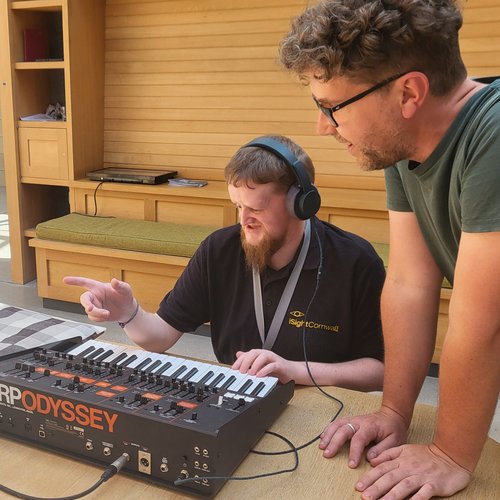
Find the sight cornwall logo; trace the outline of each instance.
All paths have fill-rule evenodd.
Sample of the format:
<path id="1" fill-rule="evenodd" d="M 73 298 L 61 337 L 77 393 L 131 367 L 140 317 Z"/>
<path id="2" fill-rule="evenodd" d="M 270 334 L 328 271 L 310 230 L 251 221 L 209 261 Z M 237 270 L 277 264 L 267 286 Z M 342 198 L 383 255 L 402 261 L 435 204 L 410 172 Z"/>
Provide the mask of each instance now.
<path id="1" fill-rule="evenodd" d="M 328 331 L 336 333 L 339 333 L 340 329 L 339 325 L 327 325 L 319 323 L 309 320 L 306 323 L 304 320 L 305 313 L 295 310 L 289 312 L 290 316 L 288 320 L 289 325 L 295 326 L 297 328 L 302 328 L 305 322 L 306 328 L 313 330 L 317 330 Z"/>

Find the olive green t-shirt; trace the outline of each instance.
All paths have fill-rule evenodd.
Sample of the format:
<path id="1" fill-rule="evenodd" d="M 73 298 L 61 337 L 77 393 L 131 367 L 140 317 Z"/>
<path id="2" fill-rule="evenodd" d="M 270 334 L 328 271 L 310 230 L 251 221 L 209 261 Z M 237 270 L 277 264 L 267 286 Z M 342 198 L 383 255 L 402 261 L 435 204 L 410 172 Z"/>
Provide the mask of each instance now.
<path id="1" fill-rule="evenodd" d="M 461 232 L 491 232 L 500 230 L 500 80 L 496 80 L 475 94 L 464 106 L 437 147 L 426 161 L 412 169 L 409 161 L 402 161 L 385 171 L 388 210 L 414 212 L 427 244 L 444 276 L 453 284 L 453 278 Z"/>

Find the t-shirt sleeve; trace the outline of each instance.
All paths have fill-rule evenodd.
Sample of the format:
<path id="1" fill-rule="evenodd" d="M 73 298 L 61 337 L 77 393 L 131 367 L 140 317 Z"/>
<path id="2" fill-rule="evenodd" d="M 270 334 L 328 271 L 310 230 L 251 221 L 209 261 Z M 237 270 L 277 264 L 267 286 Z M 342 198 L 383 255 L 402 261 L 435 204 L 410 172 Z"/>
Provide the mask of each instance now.
<path id="1" fill-rule="evenodd" d="M 353 309 L 354 313 L 354 333 L 351 345 L 351 353 L 350 358 L 355 359 L 367 357 L 383 360 L 384 354 L 380 308 L 380 301 L 381 293 L 385 277 L 385 270 L 382 262 L 379 258 L 371 261 L 359 275 L 355 290 Z"/>
<path id="2" fill-rule="evenodd" d="M 400 174 L 399 168 L 407 168 L 405 167 L 393 166 L 384 170 L 387 198 L 387 207 L 389 210 L 403 212 L 409 212 L 413 211 L 407 198 Z"/>
<path id="3" fill-rule="evenodd" d="M 210 320 L 209 305 L 207 253 L 208 239 L 206 239 L 197 250 L 176 283 L 174 287 L 164 298 L 161 302 L 157 313 L 162 319 L 176 329 L 182 332 L 187 332 L 192 331 Z"/>
<path id="4" fill-rule="evenodd" d="M 463 173 L 461 191 L 462 230 L 466 232 L 487 232 L 500 230 L 500 102 L 495 108 L 489 111 L 482 121 L 482 126 L 475 131 L 475 136 L 470 142 L 471 146 L 467 149 L 466 168 Z"/>

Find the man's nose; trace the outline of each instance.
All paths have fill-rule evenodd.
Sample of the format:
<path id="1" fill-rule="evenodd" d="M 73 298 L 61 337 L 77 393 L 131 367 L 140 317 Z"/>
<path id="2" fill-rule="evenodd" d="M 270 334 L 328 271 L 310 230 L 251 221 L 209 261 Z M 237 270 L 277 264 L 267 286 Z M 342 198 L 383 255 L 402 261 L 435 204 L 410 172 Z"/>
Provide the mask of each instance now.
<path id="1" fill-rule="evenodd" d="M 251 219 L 251 215 L 250 210 L 244 207 L 243 207 L 239 209 L 239 213 L 240 223 L 243 226 L 249 223 Z"/>
<path id="2" fill-rule="evenodd" d="M 335 132 L 336 128 L 328 118 L 319 110 L 317 119 L 316 130 L 317 135 L 331 135 Z"/>

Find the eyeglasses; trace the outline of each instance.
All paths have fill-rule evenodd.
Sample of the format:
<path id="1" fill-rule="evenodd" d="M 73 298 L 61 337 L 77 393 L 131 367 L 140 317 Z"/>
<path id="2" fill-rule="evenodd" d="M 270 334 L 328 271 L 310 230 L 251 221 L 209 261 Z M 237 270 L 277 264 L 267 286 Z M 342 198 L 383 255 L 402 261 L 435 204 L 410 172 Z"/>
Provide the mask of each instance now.
<path id="1" fill-rule="evenodd" d="M 315 103 L 318 108 L 328 119 L 334 127 L 338 127 L 338 124 L 333 115 L 333 113 L 363 98 L 373 92 L 383 87 L 393 81 L 408 73 L 408 72 L 401 73 L 388 78 L 378 83 L 366 90 L 339 104 L 333 107 L 326 107 L 319 103 L 317 99 L 313 96 L 312 96 Z"/>

